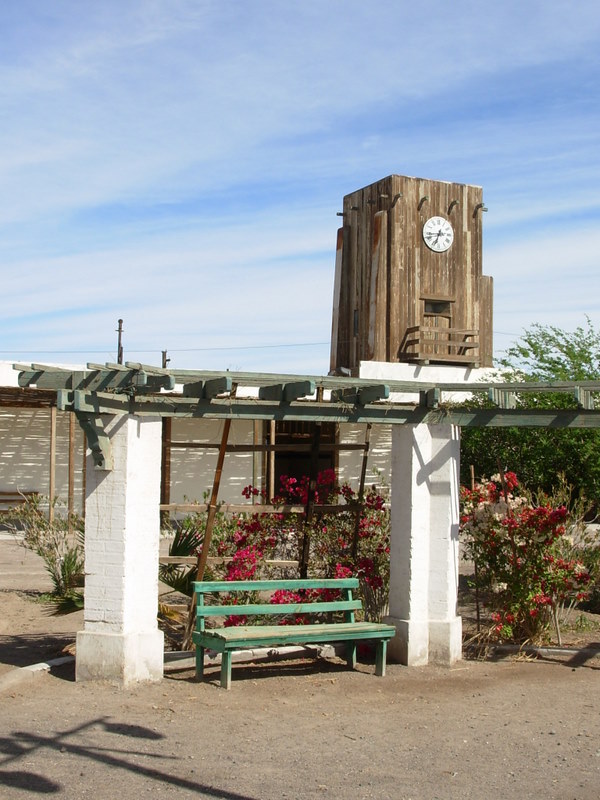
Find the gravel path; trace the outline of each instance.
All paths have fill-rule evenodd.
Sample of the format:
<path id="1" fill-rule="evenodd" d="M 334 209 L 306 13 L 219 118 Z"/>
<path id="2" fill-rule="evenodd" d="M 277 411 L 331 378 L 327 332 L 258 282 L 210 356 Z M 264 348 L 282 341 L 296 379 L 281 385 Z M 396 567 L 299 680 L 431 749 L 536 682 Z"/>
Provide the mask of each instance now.
<path id="1" fill-rule="evenodd" d="M 359 672 L 349 673 L 341 662 L 302 662 L 235 668 L 232 691 L 218 689 L 216 671 L 212 682 L 195 684 L 191 665 L 174 665 L 162 683 L 125 690 L 106 684 L 76 684 L 68 665 L 2 694 L 0 777 L 0 797 L 18 800 L 48 793 L 57 798 L 109 798 L 119 795 L 140 797 L 155 791 L 159 797 L 253 800 L 305 799 L 318 797 L 418 799 L 483 798 L 544 798 L 598 800 L 600 783 L 600 720 L 597 705 L 600 663 L 596 660 L 575 668 L 560 662 L 465 662 L 452 669 L 391 667 L 383 680 L 371 675 L 372 665 L 359 665 Z"/>

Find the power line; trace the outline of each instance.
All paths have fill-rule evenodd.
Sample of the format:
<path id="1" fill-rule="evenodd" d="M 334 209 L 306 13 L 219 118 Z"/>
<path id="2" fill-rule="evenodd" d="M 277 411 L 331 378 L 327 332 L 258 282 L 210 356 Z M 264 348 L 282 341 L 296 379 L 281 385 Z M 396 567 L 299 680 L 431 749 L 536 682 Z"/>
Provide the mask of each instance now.
<path id="1" fill-rule="evenodd" d="M 211 347 L 169 348 L 168 353 L 202 352 L 241 351 L 258 350 L 329 346 L 331 341 L 285 343 L 273 344 L 217 346 Z M 0 350 L 0 354 L 19 355 L 26 355 L 32 353 L 47 355 L 84 354 L 105 354 L 113 351 L 113 347 L 108 347 L 101 349 L 62 349 L 48 350 L 32 347 L 27 350 L 20 350 L 8 349 Z M 148 349 L 128 348 L 129 353 L 150 354 L 163 351 L 158 348 Z M 494 335 L 512 336 L 517 338 L 522 334 L 500 331 L 493 331 Z"/>
<path id="2" fill-rule="evenodd" d="M 315 342 L 292 343 L 265 345 L 241 345 L 195 348 L 169 348 L 169 353 L 186 352 L 205 352 L 235 350 L 233 351 L 244 350 L 281 349 L 285 348 L 306 347 L 329 345 L 329 341 Z M 25 355 L 29 353 L 48 354 L 98 354 L 111 352 L 113 348 L 109 347 L 99 350 L 88 349 L 70 350 L 44 350 L 33 347 L 27 350 L 0 350 L 0 354 Z M 152 353 L 161 352 L 159 348 L 147 349 L 128 348 L 128 352 L 132 353 Z"/>
<path id="3" fill-rule="evenodd" d="M 170 348 L 169 352 L 198 352 L 230 350 L 243 350 L 266 349 L 272 349 L 294 347 L 304 347 L 330 345 L 330 341 L 325 341 L 321 342 L 297 343 L 263 345 L 229 346 L 225 346 L 206 348 L 186 348 L 180 349 L 174 348 Z"/>

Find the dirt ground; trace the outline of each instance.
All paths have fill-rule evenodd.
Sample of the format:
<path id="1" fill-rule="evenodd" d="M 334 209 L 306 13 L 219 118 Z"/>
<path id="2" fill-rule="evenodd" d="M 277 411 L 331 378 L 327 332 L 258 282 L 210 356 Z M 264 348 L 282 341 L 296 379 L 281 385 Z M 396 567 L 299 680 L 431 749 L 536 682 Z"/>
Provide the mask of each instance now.
<path id="1" fill-rule="evenodd" d="M 408 668 L 390 663 L 386 678 L 376 678 L 368 660 L 351 673 L 339 659 L 234 666 L 232 690 L 220 690 L 216 670 L 201 685 L 195 681 L 191 661 L 170 663 L 162 682 L 121 689 L 108 683 L 75 683 L 73 663 L 10 684 L 0 692 L 0 798 L 13 800 L 48 795 L 66 799 L 141 796 L 259 800 L 324 797 L 441 800 L 457 798 L 555 798 L 559 800 L 596 800 L 600 794 L 600 658 L 575 650 L 569 656 L 537 659 L 466 660 L 450 668 Z M 15 667 L 58 656 L 83 625 L 81 614 L 49 618 L 38 598 L 50 586 L 36 557 L 0 538 L 0 683 Z M 598 631 L 588 633 L 586 644 L 600 648 Z"/>

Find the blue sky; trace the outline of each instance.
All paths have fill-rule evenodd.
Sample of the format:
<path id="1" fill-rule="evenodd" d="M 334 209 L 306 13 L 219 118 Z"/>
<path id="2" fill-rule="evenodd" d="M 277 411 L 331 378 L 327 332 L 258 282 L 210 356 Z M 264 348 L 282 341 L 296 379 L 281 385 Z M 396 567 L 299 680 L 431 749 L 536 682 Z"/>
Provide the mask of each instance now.
<path id="1" fill-rule="evenodd" d="M 0 4 L 0 257 L 3 292 L 0 359 L 79 362 L 115 360 L 117 319 L 124 318 L 125 359 L 157 364 L 166 348 L 173 367 L 323 373 L 328 369 L 336 232 L 343 195 L 393 173 L 482 185 L 488 211 L 484 218 L 484 272 L 495 280 L 495 348 L 500 353 L 533 322 L 573 329 L 589 318 L 600 328 L 600 5 L 595 2 L 481 2 L 313 0 L 216 0 L 104 0 L 94 3 L 65 0 L 22 0 Z"/>

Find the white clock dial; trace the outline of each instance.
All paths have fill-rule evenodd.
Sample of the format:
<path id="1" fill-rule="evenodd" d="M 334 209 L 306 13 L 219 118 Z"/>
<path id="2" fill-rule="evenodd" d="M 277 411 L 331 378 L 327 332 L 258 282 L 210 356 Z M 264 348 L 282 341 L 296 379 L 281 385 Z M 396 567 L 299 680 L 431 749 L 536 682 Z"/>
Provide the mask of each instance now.
<path id="1" fill-rule="evenodd" d="M 434 216 L 427 220 L 423 226 L 423 238 L 426 245 L 432 250 L 436 252 L 443 252 L 449 249 L 453 242 L 454 236 L 454 232 L 452 226 L 449 221 L 442 217 L 438 216 Z"/>

